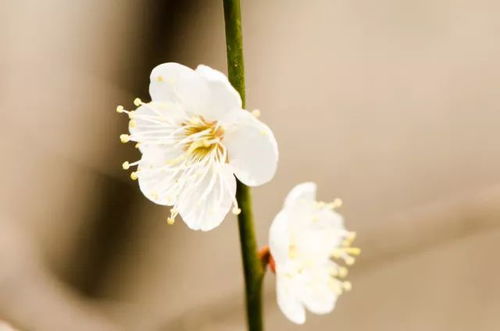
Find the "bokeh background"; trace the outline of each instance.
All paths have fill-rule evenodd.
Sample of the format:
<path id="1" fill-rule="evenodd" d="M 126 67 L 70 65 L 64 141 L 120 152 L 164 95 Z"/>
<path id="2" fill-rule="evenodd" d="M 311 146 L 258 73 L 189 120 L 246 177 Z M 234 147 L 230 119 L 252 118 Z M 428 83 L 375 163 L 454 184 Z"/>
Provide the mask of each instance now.
<path id="1" fill-rule="evenodd" d="M 249 109 L 261 109 L 262 119 L 272 127 L 280 145 L 279 173 L 271 183 L 253 191 L 260 245 L 266 244 L 268 227 L 289 189 L 300 181 L 313 180 L 319 183 L 319 197 L 326 200 L 341 196 L 348 227 L 358 232 L 363 253 L 350 275 L 354 291 L 340 298 L 336 311 L 328 316 L 309 316 L 305 326 L 294 326 L 277 310 L 272 273 L 266 276 L 265 307 L 267 330 L 454 330 L 499 330 L 500 293 L 498 252 L 500 248 L 500 37 L 499 2 L 490 0 L 355 0 L 253 0 L 242 0 Z M 134 330 L 209 331 L 244 330 L 242 275 L 236 221 L 231 214 L 220 228 L 208 233 L 192 232 L 179 220 L 173 227 L 166 224 L 168 210 L 148 202 L 121 168 L 122 161 L 138 159 L 137 150 L 119 143 L 118 135 L 126 131 L 127 119 L 114 112 L 117 103 L 131 107 L 135 96 L 147 100 L 148 75 L 154 65 L 173 60 L 193 67 L 201 63 L 226 71 L 222 1 L 47 0 L 0 0 L 0 109 L 2 121 L 0 136 L 0 317 L 22 330 Z"/>

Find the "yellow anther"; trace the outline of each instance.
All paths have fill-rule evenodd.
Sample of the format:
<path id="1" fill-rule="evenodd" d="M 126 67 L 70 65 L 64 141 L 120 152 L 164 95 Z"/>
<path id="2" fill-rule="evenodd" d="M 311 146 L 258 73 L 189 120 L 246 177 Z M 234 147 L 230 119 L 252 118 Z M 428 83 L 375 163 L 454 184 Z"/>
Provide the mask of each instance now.
<path id="1" fill-rule="evenodd" d="M 121 134 L 120 136 L 120 140 L 122 143 L 126 143 L 130 141 L 130 136 L 126 134 Z"/>
<path id="2" fill-rule="evenodd" d="M 118 105 L 116 108 L 116 112 L 121 113 L 125 112 L 124 111 L 124 107 L 122 105 Z"/>
<path id="3" fill-rule="evenodd" d="M 135 128 L 137 124 L 135 120 L 130 120 L 129 123 L 129 128 Z"/>
<path id="4" fill-rule="evenodd" d="M 253 116 L 257 118 L 260 117 L 261 113 L 260 110 L 256 109 L 257 110 L 253 110 L 251 113 Z"/>
<path id="5" fill-rule="evenodd" d="M 133 172 L 130 174 L 130 178 L 133 180 L 137 180 L 138 178 L 137 172 Z"/>
<path id="6" fill-rule="evenodd" d="M 357 236 L 356 232 L 349 232 L 347 236 L 347 239 L 354 240 L 356 237 Z"/>
<path id="7" fill-rule="evenodd" d="M 130 163 L 127 161 L 126 161 L 122 163 L 122 167 L 124 170 L 128 170 L 130 166 Z"/>
<path id="8" fill-rule="evenodd" d="M 135 98 L 133 102 L 135 106 L 139 107 L 139 106 L 143 104 L 142 100 L 139 98 Z"/>
<path id="9" fill-rule="evenodd" d="M 336 259 L 339 259 L 341 256 L 341 251 L 339 249 L 335 249 L 331 254 L 332 257 Z"/>
<path id="10" fill-rule="evenodd" d="M 346 247 L 350 246 L 352 244 L 356 237 L 356 233 L 354 232 L 349 232 L 346 236 L 346 237 L 342 243 L 343 246 Z"/>
<path id="11" fill-rule="evenodd" d="M 342 278 L 346 277 L 348 273 L 348 269 L 344 267 L 339 267 L 338 271 L 338 275 L 341 279 Z"/>
<path id="12" fill-rule="evenodd" d="M 169 225 L 173 225 L 175 223 L 175 219 L 178 214 L 178 212 L 175 208 L 171 208 L 170 212 L 170 216 L 167 218 L 167 222 Z"/>
<path id="13" fill-rule="evenodd" d="M 342 287 L 339 285 L 341 284 L 337 279 L 331 278 L 329 281 L 329 285 L 332 291 L 336 293 L 337 295 L 341 295 L 342 293 Z"/>
<path id="14" fill-rule="evenodd" d="M 348 256 L 349 257 L 345 257 L 344 260 L 347 265 L 353 265 L 355 262 L 355 258 Z"/>
<path id="15" fill-rule="evenodd" d="M 352 285 L 351 282 L 347 281 L 344 281 L 342 284 L 344 290 L 348 292 L 349 291 L 352 289 Z"/>
<path id="16" fill-rule="evenodd" d="M 141 147 L 140 146 L 140 143 L 136 143 L 134 147 L 137 148 Z"/>
<path id="17" fill-rule="evenodd" d="M 239 215 L 241 213 L 241 209 L 235 206 L 232 210 L 232 213 L 235 215 Z"/>
<path id="18" fill-rule="evenodd" d="M 163 82 L 164 80 L 163 76 L 160 75 L 156 77 L 157 82 Z"/>
<path id="19" fill-rule="evenodd" d="M 360 255 L 361 251 L 361 249 L 357 247 L 346 247 L 345 250 L 346 253 L 348 254 L 357 256 Z"/>
<path id="20" fill-rule="evenodd" d="M 336 198 L 332 203 L 332 208 L 338 208 L 342 206 L 343 202 L 340 198 Z"/>

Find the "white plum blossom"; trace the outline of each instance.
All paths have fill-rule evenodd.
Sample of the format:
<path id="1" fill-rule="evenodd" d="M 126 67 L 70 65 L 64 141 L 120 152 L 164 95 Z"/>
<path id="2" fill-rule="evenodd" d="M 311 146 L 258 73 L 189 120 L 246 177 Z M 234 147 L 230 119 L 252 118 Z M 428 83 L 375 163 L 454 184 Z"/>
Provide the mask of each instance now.
<path id="1" fill-rule="evenodd" d="M 121 135 L 122 142 L 134 141 L 142 156 L 138 162 L 125 162 L 122 168 L 138 167 L 131 175 L 132 179 L 138 179 L 140 189 L 146 197 L 157 204 L 171 206 L 171 214 L 167 221 L 172 224 L 178 213 L 190 229 L 207 231 L 216 227 L 222 222 L 232 205 L 234 214 L 240 213 L 235 197 L 236 183 L 235 176 L 246 185 L 257 186 L 268 182 L 275 174 L 278 158 L 277 142 L 270 128 L 260 121 L 251 113 L 243 109 L 240 95 L 232 86 L 224 74 L 204 65 L 200 65 L 194 70 L 178 63 L 164 63 L 154 68 L 151 73 L 149 90 L 152 102 L 144 103 L 138 99 L 134 103 L 138 108 L 134 111 L 128 111 L 119 105 L 116 111 L 127 113 L 131 120 L 129 124 L 130 134 Z"/>
<path id="2" fill-rule="evenodd" d="M 343 217 L 333 209 L 341 205 L 341 201 L 337 199 L 331 203 L 316 201 L 316 185 L 310 181 L 298 185 L 290 191 L 286 199 L 282 210 L 277 214 L 270 228 L 269 239 L 270 252 L 273 260 L 276 275 L 277 287 L 277 301 L 282 312 L 292 321 L 298 324 L 304 323 L 306 318 L 305 309 L 317 314 L 325 314 L 332 311 L 340 294 L 351 289 L 351 283 L 341 280 L 347 275 L 347 270 L 342 264 L 349 265 L 354 264 L 354 256 L 360 253 L 359 248 L 350 247 L 356 233 L 345 230 Z"/>

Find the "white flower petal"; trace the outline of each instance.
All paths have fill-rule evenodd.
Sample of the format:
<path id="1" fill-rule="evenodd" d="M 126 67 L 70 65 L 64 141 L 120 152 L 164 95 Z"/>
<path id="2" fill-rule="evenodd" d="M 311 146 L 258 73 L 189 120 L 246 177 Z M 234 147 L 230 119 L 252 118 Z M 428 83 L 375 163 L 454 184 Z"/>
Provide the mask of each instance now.
<path id="1" fill-rule="evenodd" d="M 327 259 L 333 250 L 340 245 L 343 240 L 343 235 L 346 231 L 343 225 L 343 219 L 341 215 L 329 209 L 315 210 L 308 215 L 300 211 L 305 208 L 294 208 L 289 214 L 293 215 L 291 218 L 294 233 L 301 233 L 295 239 L 295 243 L 298 249 L 308 256 L 315 256 L 319 260 L 323 258 Z"/>
<path id="2" fill-rule="evenodd" d="M 176 123 L 177 116 L 183 115 L 177 108 L 167 109 L 160 109 L 150 104 L 141 105 L 133 114 L 132 120 L 134 124 L 129 127 L 131 135 L 131 140 L 139 142 L 137 143 L 142 155 L 138 168 L 138 176 L 140 189 L 147 198 L 156 203 L 164 205 L 171 205 L 166 198 L 166 194 L 174 179 L 171 175 L 171 170 L 166 168 L 167 162 L 177 158 L 183 153 L 182 146 L 175 146 L 175 144 L 169 143 L 169 135 L 174 131 L 179 129 Z M 161 168 L 163 170 L 151 170 Z M 176 116 L 171 116 L 174 112 Z"/>
<path id="3" fill-rule="evenodd" d="M 187 119 L 187 115 L 179 104 L 174 102 L 155 102 L 141 104 L 131 115 L 131 120 L 136 121 L 137 126 L 130 129 L 138 128 L 141 126 L 148 126 L 146 127 L 156 126 L 160 128 L 164 125 L 178 125 Z"/>
<path id="4" fill-rule="evenodd" d="M 289 229 L 289 223 L 288 225 L 289 215 L 284 211 L 282 211 L 277 214 L 272 223 L 270 228 L 269 235 L 269 243 L 270 251 L 272 255 L 276 262 L 281 263 L 286 262 L 288 258 L 289 236 L 290 238 Z"/>
<path id="5" fill-rule="evenodd" d="M 286 317 L 293 322 L 297 324 L 303 324 L 306 318 L 305 313 L 305 309 L 303 305 L 300 301 L 295 290 L 296 286 L 295 282 L 291 279 L 284 275 L 283 276 L 277 273 L 277 297 L 278 305 Z"/>
<path id="6" fill-rule="evenodd" d="M 236 180 L 230 168 L 226 164 L 210 170 L 209 170 L 201 180 L 200 183 L 183 191 L 179 198 L 178 207 L 179 213 L 185 222 L 191 229 L 196 230 L 208 231 L 218 226 L 222 222 L 229 211 L 234 200 L 236 189 Z"/>
<path id="7" fill-rule="evenodd" d="M 285 206 L 292 206 L 302 201 L 314 201 L 316 198 L 316 193 L 317 187 L 314 182 L 305 182 L 295 186 L 288 194 L 285 200 Z"/>
<path id="8" fill-rule="evenodd" d="M 157 104 L 149 103 L 139 106 L 131 115 L 131 121 L 129 125 L 129 130 L 131 135 L 130 139 L 139 143 L 139 148 L 143 153 L 150 147 L 159 147 L 163 149 L 167 149 L 172 148 L 166 144 L 170 141 L 169 136 L 174 132 L 179 130 L 179 123 L 183 122 L 187 115 L 179 108 L 177 104 Z M 160 139 L 164 141 L 164 147 L 157 143 Z"/>
<path id="9" fill-rule="evenodd" d="M 308 284 L 303 287 L 302 299 L 304 304 L 308 310 L 316 314 L 326 314 L 333 311 L 338 295 L 333 291 L 329 282 L 332 281 L 329 277 L 329 272 L 327 269 L 323 270 L 319 270 L 309 274 Z"/>
<path id="10" fill-rule="evenodd" d="M 200 114 L 209 120 L 216 120 L 220 119 L 228 113 L 228 112 L 241 110 L 242 106 L 242 101 L 239 94 L 230 83 L 227 77 L 223 73 L 204 65 L 199 65 L 196 70 L 196 71 L 207 83 L 209 91 L 209 99 L 202 109 L 200 109 Z"/>
<path id="11" fill-rule="evenodd" d="M 186 112 L 192 114 L 197 114 L 207 103 L 209 99 L 209 91 L 206 80 L 201 77 L 197 72 L 186 66 L 176 63 L 166 63 L 156 66 L 152 71 L 150 77 L 150 83 L 149 90 L 152 100 L 156 102 L 172 102 L 181 104 Z"/>
<path id="12" fill-rule="evenodd" d="M 158 204 L 172 206 L 175 202 L 175 196 L 171 194 L 171 189 L 174 185 L 177 179 L 183 174 L 182 172 L 174 173 L 171 168 L 165 166 L 168 161 L 175 159 L 182 154 L 182 150 L 166 149 L 156 145 L 146 146 L 143 147 L 143 155 L 137 172 L 139 185 L 142 193 L 150 200 Z"/>
<path id="13" fill-rule="evenodd" d="M 138 176 L 138 180 L 140 189 L 144 196 L 153 202 L 160 205 L 172 206 L 175 202 L 175 200 L 170 200 L 167 196 L 168 188 L 175 183 L 175 179 L 170 178 L 162 173 L 160 173 L 156 176 L 148 174 Z"/>
<path id="14" fill-rule="evenodd" d="M 233 112 L 223 120 L 227 130 L 224 137 L 224 144 L 228 148 L 229 156 L 229 163 L 233 167 L 236 177 L 245 184 L 251 186 L 256 186 L 264 184 L 272 179 L 276 171 L 278 159 L 278 149 L 276 140 L 272 132 L 268 126 L 258 120 L 247 111 L 243 110 L 237 112 Z"/>

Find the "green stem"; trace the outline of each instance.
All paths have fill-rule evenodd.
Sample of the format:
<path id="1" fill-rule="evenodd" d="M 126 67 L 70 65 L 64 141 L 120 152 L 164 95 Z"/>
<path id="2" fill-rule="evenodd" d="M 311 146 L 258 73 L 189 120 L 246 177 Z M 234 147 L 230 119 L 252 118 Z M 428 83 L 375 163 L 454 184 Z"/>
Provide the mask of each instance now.
<path id="1" fill-rule="evenodd" d="M 250 188 L 238 181 L 236 196 L 241 212 L 238 216 L 239 231 L 245 283 L 246 302 L 247 322 L 249 331 L 263 331 L 262 308 L 262 284 L 264 273 L 264 268 L 262 263 L 258 256 L 256 238 L 254 229 L 251 196 Z M 224 10 L 227 54 L 228 70 L 228 76 L 231 83 L 239 93 L 242 99 L 243 107 L 245 107 L 245 86 L 243 53 L 241 23 L 240 0 L 223 0 L 224 4 Z"/>

